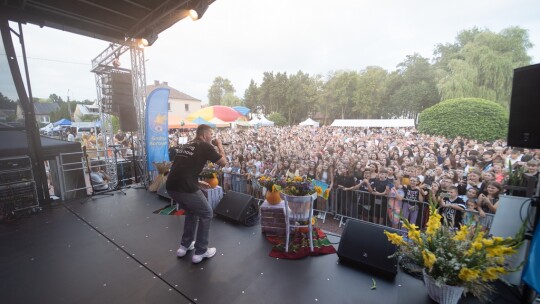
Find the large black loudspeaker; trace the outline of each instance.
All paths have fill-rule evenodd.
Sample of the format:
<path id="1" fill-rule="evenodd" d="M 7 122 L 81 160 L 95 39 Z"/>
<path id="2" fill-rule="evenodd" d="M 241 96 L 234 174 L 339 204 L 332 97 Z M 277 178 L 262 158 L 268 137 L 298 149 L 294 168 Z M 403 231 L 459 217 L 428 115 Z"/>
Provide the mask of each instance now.
<path id="1" fill-rule="evenodd" d="M 540 118 L 540 64 L 537 64 L 519 68 L 514 70 L 513 84 L 510 107 L 509 125 L 507 141 L 509 146 L 528 148 L 540 148 L 540 127 L 537 125 Z"/>
<path id="2" fill-rule="evenodd" d="M 254 219 L 257 218 L 258 212 L 258 205 L 257 201 L 253 196 L 242 193 L 237 192 L 229 191 L 223 197 L 213 212 L 234 222 L 241 223 L 245 225 L 250 226 L 255 223 Z"/>
<path id="3" fill-rule="evenodd" d="M 338 256 L 341 261 L 363 268 L 364 270 L 377 272 L 385 276 L 389 276 L 394 277 L 397 273 L 397 258 L 388 259 L 388 257 L 397 251 L 395 245 L 391 244 L 384 233 L 384 227 L 361 221 L 352 220 L 348 220 L 342 234 L 338 249 Z"/>
<path id="4" fill-rule="evenodd" d="M 131 105 L 132 106 L 122 106 L 118 108 L 119 112 L 119 116 L 120 128 L 122 131 L 129 132 L 134 132 L 138 130 L 137 117 L 135 106 Z"/>

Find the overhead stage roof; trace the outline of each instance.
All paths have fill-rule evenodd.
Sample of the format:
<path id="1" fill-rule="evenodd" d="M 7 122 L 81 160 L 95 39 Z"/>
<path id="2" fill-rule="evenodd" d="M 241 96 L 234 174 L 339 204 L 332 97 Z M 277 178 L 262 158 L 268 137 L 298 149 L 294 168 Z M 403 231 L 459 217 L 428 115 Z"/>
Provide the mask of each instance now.
<path id="1" fill-rule="evenodd" d="M 80 0 L 10 0 L 8 1 L 0 1 L 0 15 L 12 21 L 35 24 L 39 26 L 45 26 L 116 43 L 122 43 L 131 38 L 145 38 L 150 42 L 156 41 L 157 35 L 187 16 L 187 10 L 200 7 L 201 4 L 207 6 L 216 0 L 94 0 L 90 1 Z"/>

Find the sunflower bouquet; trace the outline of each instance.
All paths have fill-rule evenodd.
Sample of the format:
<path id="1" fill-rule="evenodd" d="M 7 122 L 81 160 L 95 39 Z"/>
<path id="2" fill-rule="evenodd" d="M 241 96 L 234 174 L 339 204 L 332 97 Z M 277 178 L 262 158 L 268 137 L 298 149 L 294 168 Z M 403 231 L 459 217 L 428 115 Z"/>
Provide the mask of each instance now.
<path id="1" fill-rule="evenodd" d="M 266 188 L 268 192 L 269 191 L 279 191 L 281 188 L 276 179 L 273 177 L 265 175 L 263 175 L 259 177 L 258 182 L 260 186 Z"/>
<path id="2" fill-rule="evenodd" d="M 203 169 L 199 175 L 201 178 L 205 179 L 218 178 L 221 172 L 220 169 L 213 164 L 212 163 L 208 163 Z"/>
<path id="3" fill-rule="evenodd" d="M 429 218 L 425 231 L 420 231 L 418 227 L 402 218 L 404 225 L 407 230 L 407 237 L 386 231 L 384 232 L 391 243 L 397 246 L 398 250 L 395 255 L 411 259 L 414 263 L 423 267 L 426 274 L 433 278 L 438 286 L 447 285 L 464 287 L 465 293 L 469 292 L 481 300 L 486 300 L 487 293 L 491 290 L 489 282 L 496 280 L 502 275 L 515 270 L 509 268 L 506 262 L 509 256 L 516 253 L 516 249 L 522 244 L 525 228 L 524 224 L 521 230 L 514 238 L 488 237 L 480 226 L 463 225 L 457 230 L 441 220 L 441 216 L 437 210 L 436 204 L 431 203 Z"/>
<path id="4" fill-rule="evenodd" d="M 289 178 L 282 180 L 278 181 L 278 183 L 281 188 L 281 192 L 288 195 L 299 196 L 311 195 L 316 192 L 315 188 L 311 179 L 306 177 L 296 176 L 293 178 Z"/>

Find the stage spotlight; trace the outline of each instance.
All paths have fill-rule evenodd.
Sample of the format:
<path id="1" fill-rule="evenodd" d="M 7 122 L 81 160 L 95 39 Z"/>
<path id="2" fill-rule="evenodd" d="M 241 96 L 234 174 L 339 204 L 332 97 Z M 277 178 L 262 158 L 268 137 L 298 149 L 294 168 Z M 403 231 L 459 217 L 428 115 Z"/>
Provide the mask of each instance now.
<path id="1" fill-rule="evenodd" d="M 139 39 L 136 39 L 137 47 L 142 48 L 144 48 L 148 46 L 149 44 L 147 39 L 143 38 Z"/>
<path id="2" fill-rule="evenodd" d="M 192 19 L 194 21 L 201 19 L 205 12 L 208 8 L 208 1 L 206 0 L 200 0 L 195 6 L 195 7 L 189 10 L 189 15 Z"/>

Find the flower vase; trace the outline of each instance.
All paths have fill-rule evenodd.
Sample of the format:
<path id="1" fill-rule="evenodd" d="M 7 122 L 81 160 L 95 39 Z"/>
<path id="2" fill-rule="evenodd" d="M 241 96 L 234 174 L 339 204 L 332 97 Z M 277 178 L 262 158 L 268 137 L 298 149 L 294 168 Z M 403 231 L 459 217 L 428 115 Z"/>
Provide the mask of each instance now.
<path id="1" fill-rule="evenodd" d="M 310 219 L 312 204 L 312 202 L 316 200 L 317 196 L 316 193 L 309 195 L 301 196 L 297 196 L 281 193 L 282 198 L 287 201 L 288 205 L 290 209 L 289 218 L 295 221 L 306 221 Z"/>
<path id="2" fill-rule="evenodd" d="M 276 205 L 280 203 L 281 201 L 280 191 L 266 191 L 265 200 L 271 205 Z"/>
<path id="3" fill-rule="evenodd" d="M 464 287 L 460 286 L 456 286 L 444 285 L 438 286 L 435 280 L 423 269 L 423 276 L 425 284 L 429 297 L 436 302 L 440 304 L 457 304 L 464 291 Z"/>
<path id="4" fill-rule="evenodd" d="M 219 181 L 217 177 L 211 177 L 213 178 L 209 178 L 205 179 L 205 183 L 206 181 L 210 186 L 212 189 L 217 187 L 219 183 Z"/>

